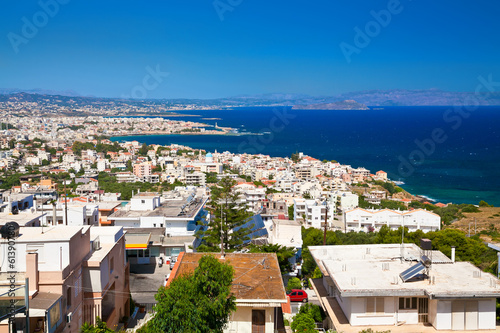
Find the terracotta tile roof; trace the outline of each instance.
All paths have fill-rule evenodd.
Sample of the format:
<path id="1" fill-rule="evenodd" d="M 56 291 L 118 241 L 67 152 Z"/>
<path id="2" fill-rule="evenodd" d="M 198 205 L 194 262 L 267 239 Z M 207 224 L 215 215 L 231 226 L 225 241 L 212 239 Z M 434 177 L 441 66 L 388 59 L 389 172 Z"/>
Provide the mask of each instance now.
<path id="1" fill-rule="evenodd" d="M 225 255 L 225 259 L 220 259 L 221 254 L 211 253 L 221 261 L 229 263 L 234 267 L 235 273 L 231 290 L 238 301 L 259 300 L 270 300 L 282 302 L 286 302 L 286 296 L 278 261 L 275 253 L 230 253 Z M 198 265 L 198 262 L 205 253 L 181 253 L 174 267 L 169 280 L 178 276 L 192 273 Z"/>

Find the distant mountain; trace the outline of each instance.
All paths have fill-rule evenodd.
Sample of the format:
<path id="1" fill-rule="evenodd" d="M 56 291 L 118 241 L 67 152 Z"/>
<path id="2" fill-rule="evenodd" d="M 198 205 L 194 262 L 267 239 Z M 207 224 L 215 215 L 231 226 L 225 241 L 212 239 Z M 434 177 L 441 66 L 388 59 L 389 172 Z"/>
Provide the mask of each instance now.
<path id="1" fill-rule="evenodd" d="M 346 100 L 342 101 L 330 103 L 323 103 L 307 105 L 294 105 L 292 109 L 307 110 L 370 110 L 366 105 L 358 103 L 353 100 Z"/>
<path id="2" fill-rule="evenodd" d="M 25 89 L 5 88 L 0 88 L 0 94 L 8 94 L 25 93 L 34 94 L 45 95 L 49 95 L 70 96 L 68 97 L 75 96 L 81 96 L 80 94 L 75 91 L 71 90 L 59 91 L 54 90 L 38 89 Z"/>
<path id="3" fill-rule="evenodd" d="M 412 90 L 397 89 L 393 90 L 375 90 L 347 93 L 336 96 L 341 100 L 346 99 L 351 99 L 370 106 L 438 106 L 461 105 L 469 105 L 476 102 L 482 105 L 500 105 L 500 93 L 486 94 L 476 94 L 472 92 L 450 92 L 437 89 L 419 90 Z"/>
<path id="4" fill-rule="evenodd" d="M 267 105 L 271 106 L 286 105 L 307 105 L 312 107 L 316 104 L 323 104 L 338 103 L 339 101 L 352 100 L 364 105 L 373 106 L 438 106 L 461 105 L 468 105 L 472 102 L 482 105 L 500 105 L 500 93 L 484 94 L 476 94 L 472 92 L 450 92 L 437 89 L 416 90 L 393 89 L 395 90 L 374 90 L 346 93 L 338 95 L 328 96 L 310 96 L 302 94 L 268 94 L 252 96 L 240 96 L 222 99 L 219 101 L 238 102 L 251 105 Z"/>
<path id="5" fill-rule="evenodd" d="M 198 108 L 209 109 L 217 109 L 264 106 L 274 107 L 291 106 L 296 108 L 317 109 L 363 109 L 367 106 L 434 106 L 469 105 L 473 102 L 479 105 L 500 105 L 500 93 L 482 94 L 477 95 L 471 92 L 449 92 L 436 89 L 420 90 L 405 90 L 401 89 L 389 90 L 373 90 L 347 93 L 331 96 L 311 96 L 303 94 L 283 94 L 277 93 L 271 94 L 235 96 L 235 97 L 212 99 L 147 99 L 147 100 L 82 96 L 73 91 L 57 92 L 49 90 L 35 89 L 28 91 L 21 91 L 17 89 L 0 89 L 0 101 L 23 101 L 36 102 L 42 106 L 55 105 L 65 107 L 69 110 L 74 110 L 84 106 L 133 109 L 138 107 L 153 110 L 160 112 L 172 110 L 190 110 Z M 342 101 L 353 101 L 348 103 Z"/>

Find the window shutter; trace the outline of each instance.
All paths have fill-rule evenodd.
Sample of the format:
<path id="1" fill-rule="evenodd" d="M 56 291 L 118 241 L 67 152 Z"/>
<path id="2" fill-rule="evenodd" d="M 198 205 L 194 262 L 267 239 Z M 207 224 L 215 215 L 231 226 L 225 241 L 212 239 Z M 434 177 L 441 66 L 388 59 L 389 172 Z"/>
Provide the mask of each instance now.
<path id="1" fill-rule="evenodd" d="M 382 297 L 378 297 L 380 298 L 376 298 L 376 312 L 379 313 L 384 313 L 384 298 Z"/>
<path id="2" fill-rule="evenodd" d="M 366 299 L 366 313 L 374 313 L 375 311 L 375 298 L 371 297 L 370 297 Z"/>

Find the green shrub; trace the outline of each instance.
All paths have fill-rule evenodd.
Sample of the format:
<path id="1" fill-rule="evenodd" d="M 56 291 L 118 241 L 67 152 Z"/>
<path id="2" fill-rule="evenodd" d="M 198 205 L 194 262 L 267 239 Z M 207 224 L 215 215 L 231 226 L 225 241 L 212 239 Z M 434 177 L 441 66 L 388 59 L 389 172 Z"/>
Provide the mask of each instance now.
<path id="1" fill-rule="evenodd" d="M 295 277 L 293 277 L 289 279 L 287 285 L 287 292 L 288 292 L 293 289 L 301 289 L 302 287 L 302 285 L 299 278 Z"/>

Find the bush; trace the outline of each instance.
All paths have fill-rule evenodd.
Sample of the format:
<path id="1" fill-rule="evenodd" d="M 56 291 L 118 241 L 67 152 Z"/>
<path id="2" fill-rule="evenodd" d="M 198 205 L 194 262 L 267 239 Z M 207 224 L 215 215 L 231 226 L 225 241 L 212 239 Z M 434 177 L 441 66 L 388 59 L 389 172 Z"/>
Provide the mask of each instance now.
<path id="1" fill-rule="evenodd" d="M 314 304 L 309 303 L 302 305 L 300 308 L 299 313 L 303 313 L 308 314 L 313 318 L 315 322 L 317 322 L 321 323 L 326 317 L 325 313 L 324 312 L 320 306 Z"/>
<path id="2" fill-rule="evenodd" d="M 476 206 L 472 205 L 466 205 L 462 208 L 462 212 L 473 213 L 480 212 L 480 211 Z"/>
<path id="3" fill-rule="evenodd" d="M 288 292 L 293 289 L 301 289 L 302 287 L 302 285 L 299 278 L 295 277 L 293 277 L 289 279 L 287 285 L 287 292 Z"/>
<path id="4" fill-rule="evenodd" d="M 316 328 L 315 322 L 312 316 L 306 313 L 298 313 L 293 319 L 293 321 L 291 325 L 291 329 L 295 332 L 316 333 L 315 326 Z"/>

